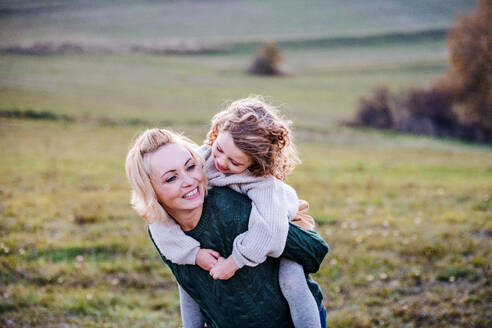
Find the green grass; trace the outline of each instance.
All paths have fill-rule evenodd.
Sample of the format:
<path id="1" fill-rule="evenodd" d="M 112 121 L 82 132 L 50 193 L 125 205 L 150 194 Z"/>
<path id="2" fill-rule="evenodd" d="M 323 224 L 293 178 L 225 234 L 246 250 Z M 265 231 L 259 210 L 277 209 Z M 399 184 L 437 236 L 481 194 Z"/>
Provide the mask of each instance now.
<path id="1" fill-rule="evenodd" d="M 455 10 L 469 11 L 474 2 L 458 0 L 437 2 L 409 1 L 311 1 L 309 6 L 297 1 L 256 1 L 176 2 L 51 1 L 39 3 L 28 0 L 19 2 L 0 1 L 0 46 L 37 41 L 65 41 L 118 47 L 147 42 L 154 44 L 179 38 L 232 45 L 229 53 L 189 56 L 158 56 L 126 53 L 41 56 L 0 55 L 0 131 L 0 325 L 5 327 L 46 326 L 120 327 L 180 326 L 178 294 L 174 278 L 152 247 L 144 223 L 129 206 L 130 191 L 124 172 L 124 158 L 134 136 L 149 126 L 164 126 L 184 131 L 199 143 L 205 136 L 210 118 L 226 101 L 252 94 L 264 94 L 295 122 L 296 139 L 303 162 L 288 179 L 302 198 L 309 201 L 320 232 L 332 249 L 315 278 L 324 290 L 329 327 L 491 327 L 492 153 L 490 147 L 448 140 L 340 127 L 339 122 L 354 115 L 359 97 L 379 85 L 387 85 L 393 90 L 431 85 L 447 68 L 447 52 L 442 30 L 450 26 Z M 256 44 L 263 39 L 280 39 L 288 75 L 278 78 L 262 78 L 245 75 Z"/>
<path id="2" fill-rule="evenodd" d="M 76 42 L 114 45 L 139 43 L 147 41 L 156 42 L 180 39 L 188 39 L 204 42 L 269 39 L 315 38 L 388 33 L 386 32 L 442 28 L 447 28 L 451 23 L 456 11 L 469 12 L 473 7 L 474 1 L 464 0 L 430 1 L 418 0 L 410 2 L 401 0 L 395 1 L 376 0 L 369 2 L 361 0 L 352 0 L 348 2 L 317 0 L 302 2 L 293 0 L 271 1 L 155 1 L 149 0 L 136 2 L 130 1 L 88 1 L 72 0 L 43 2 L 28 0 L 16 2 L 5 0 L 0 2 L 0 46 L 22 42 L 70 40 Z"/>
<path id="3" fill-rule="evenodd" d="M 429 85 L 447 68 L 446 49 L 443 31 L 449 25 L 456 10 L 466 11 L 472 8 L 467 1 L 428 4 L 422 1 L 412 3 L 411 12 L 404 1 L 373 3 L 355 1 L 348 6 L 335 1 L 315 1 L 301 11 L 297 2 L 235 2 L 231 4 L 219 1 L 206 4 L 216 9 L 200 10 L 202 4 L 195 2 L 144 2 L 139 4 L 99 2 L 82 3 L 78 1 L 38 3 L 27 1 L 17 4 L 0 2 L 0 32 L 0 42 L 7 44 L 13 39 L 28 44 L 30 39 L 87 43 L 141 42 L 158 43 L 172 35 L 174 39 L 197 37 L 192 31 L 200 30 L 200 40 L 206 42 L 224 42 L 233 48 L 229 53 L 185 57 L 141 55 L 127 53 L 43 56 L 0 55 L 0 110 L 45 111 L 60 115 L 102 117 L 119 120 L 134 120 L 205 125 L 223 102 L 256 93 L 269 96 L 272 101 L 283 106 L 283 111 L 303 129 L 329 130 L 341 120 L 350 117 L 356 109 L 358 97 L 378 85 L 389 85 L 392 89 Z M 285 59 L 283 66 L 288 75 L 278 79 L 252 77 L 244 75 L 259 41 L 269 37 L 279 40 Z M 303 36 L 290 31 L 283 21 L 291 21 L 295 18 L 303 27 Z M 235 11 L 263 22 L 251 30 L 251 21 L 236 19 Z M 222 20 L 212 19 L 215 14 L 230 18 Z M 392 19 L 406 22 L 400 25 L 391 23 Z M 179 25 L 172 22 L 175 18 L 182 20 Z M 200 28 L 190 28 L 199 22 Z M 98 32 L 94 42 L 94 27 Z M 234 24 L 227 23 L 234 16 Z"/>
<path id="4" fill-rule="evenodd" d="M 330 129 L 340 120 L 350 117 L 355 110 L 358 96 L 367 93 L 375 86 L 387 84 L 396 89 L 414 85 L 424 86 L 437 78 L 446 67 L 444 42 L 419 41 L 411 44 L 362 46 L 343 49 L 312 49 L 302 52 L 297 50 L 285 51 L 287 76 L 275 79 L 247 76 L 244 72 L 251 59 L 249 55 L 194 56 L 189 57 L 137 55 L 80 55 L 37 57 L 13 55 L 2 56 L 0 63 L 0 108 L 4 110 L 27 109 L 79 116 L 106 117 L 120 120 L 137 119 L 141 120 L 207 124 L 210 118 L 225 100 L 231 100 L 251 94 L 263 94 L 278 104 L 285 104 L 282 109 L 299 126 L 305 128 Z"/>
<path id="5" fill-rule="evenodd" d="M 396 326 L 400 327 L 463 326 L 485 327 L 490 324 L 491 233 L 492 155 L 489 148 L 435 139 L 338 128 L 330 133 L 299 134 L 299 147 L 303 163 L 287 181 L 296 188 L 300 197 L 310 202 L 312 215 L 318 220 L 317 230 L 329 243 L 332 250 L 315 276 L 325 293 L 329 325 L 335 327 L 351 327 Z M 109 126 L 86 123 L 0 119 L 0 196 L 1 202 L 0 241 L 0 323 L 9 326 L 46 326 L 64 324 L 79 326 L 125 326 L 148 327 L 164 324 L 168 327 L 179 327 L 179 303 L 173 276 L 159 258 L 148 238 L 145 224 L 129 207 L 129 188 L 124 173 L 124 156 L 133 137 L 143 126 Z M 181 127 L 189 130 L 196 141 L 202 140 L 202 132 L 191 127 Z"/>

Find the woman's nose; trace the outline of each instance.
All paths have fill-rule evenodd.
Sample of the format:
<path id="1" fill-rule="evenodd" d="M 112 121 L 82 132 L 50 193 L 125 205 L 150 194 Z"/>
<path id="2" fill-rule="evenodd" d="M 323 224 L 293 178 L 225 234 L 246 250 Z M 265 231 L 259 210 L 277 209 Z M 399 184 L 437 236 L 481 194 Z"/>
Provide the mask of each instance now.
<path id="1" fill-rule="evenodd" d="M 194 181 L 192 176 L 188 173 L 183 176 L 183 185 L 187 186 L 193 184 L 193 180 Z"/>

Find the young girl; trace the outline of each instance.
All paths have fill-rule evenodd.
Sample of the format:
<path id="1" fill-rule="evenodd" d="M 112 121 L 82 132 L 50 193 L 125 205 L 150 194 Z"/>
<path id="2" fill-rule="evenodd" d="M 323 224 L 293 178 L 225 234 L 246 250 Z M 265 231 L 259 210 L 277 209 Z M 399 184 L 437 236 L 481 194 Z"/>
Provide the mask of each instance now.
<path id="1" fill-rule="evenodd" d="M 252 207 L 247 231 L 235 238 L 231 256 L 224 260 L 217 252 L 209 249 L 201 249 L 198 242 L 185 234 L 173 220 L 151 225 L 152 234 L 155 242 L 163 255 L 171 261 L 178 264 L 195 264 L 210 272 L 214 279 L 229 279 L 243 266 L 255 266 L 265 261 L 267 256 L 279 257 L 284 249 L 288 231 L 288 221 L 296 221 L 302 227 L 312 229 L 315 225 L 311 217 L 305 214 L 307 203 L 299 202 L 295 190 L 282 182 L 299 161 L 295 148 L 291 140 L 290 122 L 281 119 L 274 107 L 264 102 L 261 97 L 257 96 L 238 100 L 229 105 L 227 109 L 215 115 L 204 145 L 199 150 L 204 159 L 204 170 L 210 186 L 221 187 L 226 186 L 246 195 L 252 200 Z M 291 260 L 280 258 L 279 281 L 282 293 L 288 302 L 295 327 L 320 327 L 319 311 L 313 296 L 308 288 L 302 266 Z"/>

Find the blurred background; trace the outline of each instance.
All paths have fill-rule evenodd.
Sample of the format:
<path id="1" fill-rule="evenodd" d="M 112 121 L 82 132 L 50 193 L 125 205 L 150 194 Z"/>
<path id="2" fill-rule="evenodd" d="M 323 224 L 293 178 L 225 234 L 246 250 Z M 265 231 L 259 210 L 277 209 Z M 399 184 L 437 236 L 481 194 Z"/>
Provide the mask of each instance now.
<path id="1" fill-rule="evenodd" d="M 130 189 L 124 173 L 124 159 L 134 137 L 148 127 L 161 127 L 179 130 L 201 144 L 213 115 L 227 102 L 253 94 L 263 95 L 294 122 L 294 135 L 303 162 L 286 180 L 309 202 L 320 232 L 332 249 L 315 278 L 323 288 L 330 327 L 409 327 L 454 326 L 487 327 L 491 325 L 492 153 L 490 147 L 492 139 L 492 4 L 490 0 L 404 1 L 397 0 L 253 1 L 187 1 L 0 0 L 0 325 L 5 327 L 50 326 L 92 326 L 179 327 L 179 296 L 173 276 L 159 258 L 148 237 L 145 224 L 129 206 Z"/>

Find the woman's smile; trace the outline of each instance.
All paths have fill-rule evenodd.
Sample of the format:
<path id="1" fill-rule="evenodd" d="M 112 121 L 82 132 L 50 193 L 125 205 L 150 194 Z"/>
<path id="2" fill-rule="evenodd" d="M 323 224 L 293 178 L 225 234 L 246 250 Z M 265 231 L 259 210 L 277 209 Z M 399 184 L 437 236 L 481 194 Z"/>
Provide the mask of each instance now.
<path id="1" fill-rule="evenodd" d="M 200 196 L 200 193 L 198 185 L 196 188 L 189 192 L 184 195 L 183 198 L 190 200 L 194 199 Z"/>

